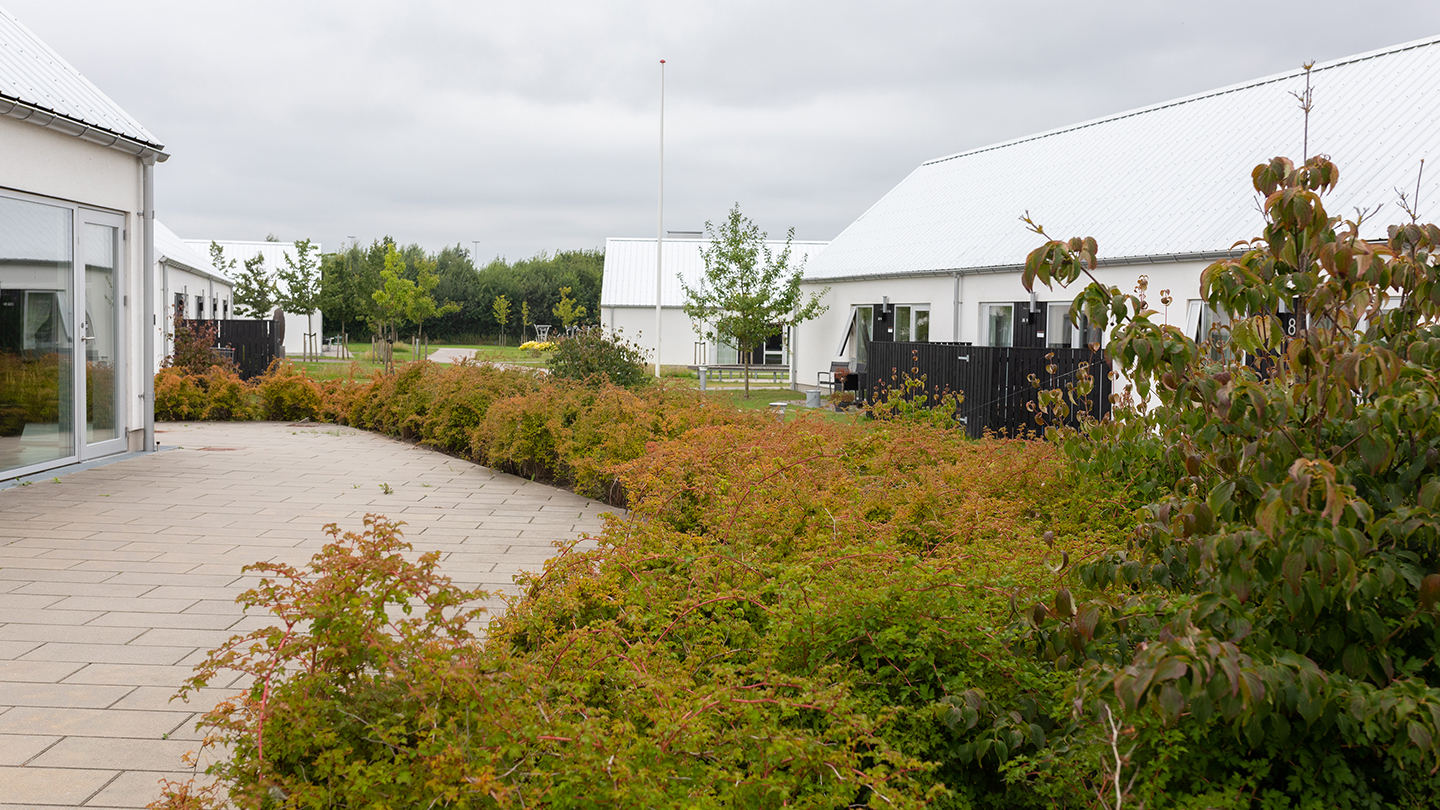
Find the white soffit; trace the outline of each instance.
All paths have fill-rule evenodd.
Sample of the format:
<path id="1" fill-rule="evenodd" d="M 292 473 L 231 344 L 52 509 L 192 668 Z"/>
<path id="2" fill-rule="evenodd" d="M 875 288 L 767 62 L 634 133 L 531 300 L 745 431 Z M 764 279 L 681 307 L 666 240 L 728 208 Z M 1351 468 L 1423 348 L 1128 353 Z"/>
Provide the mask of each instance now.
<path id="1" fill-rule="evenodd" d="M 0 7 L 0 98 L 12 100 L 159 150 L 164 148 L 156 138 L 7 11 Z"/>
<path id="2" fill-rule="evenodd" d="M 1250 182 L 1251 169 L 1277 155 L 1302 160 L 1304 119 L 1294 96 L 1305 88 L 1302 69 L 925 162 L 847 228 L 805 272 L 807 281 L 1017 267 L 1042 241 L 1019 220 L 1026 211 L 1054 238 L 1094 236 L 1103 259 L 1162 259 L 1218 253 L 1261 232 L 1260 202 Z M 1357 208 L 1367 211 L 1366 238 L 1384 236 L 1386 225 L 1409 220 L 1398 204 L 1397 188 L 1414 196 L 1421 158 L 1431 161 L 1420 190 L 1421 218 L 1440 221 L 1440 36 L 1316 65 L 1311 76 L 1314 104 L 1309 123 L 1309 154 L 1327 154 L 1339 165 L 1340 181 L 1325 203 L 1330 214 L 1353 217 Z"/>
<path id="3" fill-rule="evenodd" d="M 606 238 L 600 307 L 655 307 L 657 250 L 655 238 Z M 662 307 L 681 307 L 685 303 L 680 278 L 693 288 L 698 286 L 705 270 L 702 251 L 710 242 L 704 239 L 667 239 L 663 246 L 663 269 Z M 806 265 L 826 247 L 826 242 L 796 240 L 791 242 L 790 268 L 794 269 Z M 765 245 L 777 256 L 786 244 L 783 240 L 768 240 Z"/>

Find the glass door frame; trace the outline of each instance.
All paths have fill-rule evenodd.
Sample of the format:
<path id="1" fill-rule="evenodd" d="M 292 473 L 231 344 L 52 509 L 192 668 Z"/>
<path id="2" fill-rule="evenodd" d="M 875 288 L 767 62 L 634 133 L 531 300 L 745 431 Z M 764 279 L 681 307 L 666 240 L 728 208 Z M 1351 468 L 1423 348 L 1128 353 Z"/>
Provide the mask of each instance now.
<path id="1" fill-rule="evenodd" d="M 74 362 L 76 400 L 73 407 L 75 416 L 75 438 L 80 462 L 124 452 L 128 449 L 127 348 L 128 281 L 126 226 L 125 216 L 79 207 L 75 218 L 74 241 L 76 350 Z M 115 345 L 115 359 L 113 368 L 115 437 L 90 443 L 87 421 L 87 404 L 90 395 L 86 373 L 88 366 L 86 342 L 96 336 L 80 334 L 91 330 L 88 308 L 87 259 L 85 248 L 85 235 L 88 224 L 114 228 L 114 299 L 111 303 Z"/>

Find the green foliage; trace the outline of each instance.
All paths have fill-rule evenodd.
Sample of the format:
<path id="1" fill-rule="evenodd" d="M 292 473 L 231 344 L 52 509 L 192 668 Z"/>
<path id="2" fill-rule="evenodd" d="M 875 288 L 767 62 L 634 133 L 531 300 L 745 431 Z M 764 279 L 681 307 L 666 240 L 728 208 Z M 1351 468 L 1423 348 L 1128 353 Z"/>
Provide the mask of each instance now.
<path id="1" fill-rule="evenodd" d="M 318 418 L 321 407 L 321 388 L 300 369 L 286 360 L 277 358 L 257 381 L 255 388 L 259 398 L 261 418 L 271 420 L 290 421 Z"/>
<path id="2" fill-rule="evenodd" d="M 261 319 L 270 318 L 279 300 L 280 292 L 275 282 L 265 268 L 263 254 L 258 254 L 243 262 L 243 269 L 235 278 L 235 284 L 232 299 L 236 314 L 241 317 Z M 212 242 L 212 256 L 217 245 Z"/>
<path id="3" fill-rule="evenodd" d="M 572 288 L 567 286 L 560 288 L 561 301 L 552 308 L 552 314 L 559 318 L 563 327 L 568 330 L 587 314 L 587 309 L 582 305 L 577 305 L 575 301 L 570 295 Z"/>
<path id="4" fill-rule="evenodd" d="M 492 312 L 499 327 L 500 345 L 504 346 L 504 335 L 505 329 L 508 324 L 511 310 L 511 302 L 503 295 L 499 295 L 492 301 Z"/>
<path id="5" fill-rule="evenodd" d="M 21 436 L 27 423 L 58 423 L 60 418 L 60 398 L 63 376 L 70 373 L 69 359 L 57 352 L 37 353 L 28 356 L 19 352 L 0 351 L 0 437 Z"/>
<path id="6" fill-rule="evenodd" d="M 1076 699 L 1089 708 L 1104 702 L 1142 729 L 1136 763 L 1165 757 L 1167 726 L 1179 730 L 1191 755 L 1168 766 L 1169 801 L 1226 793 L 1223 806 L 1429 806 L 1440 783 L 1440 672 L 1435 659 L 1440 630 L 1435 604 L 1440 588 L 1440 332 L 1434 325 L 1440 315 L 1440 228 L 1415 222 L 1391 228 L 1384 245 L 1361 239 L 1361 222 L 1330 217 L 1321 200 L 1340 180 L 1337 166 L 1320 156 L 1298 167 L 1282 157 L 1256 167 L 1251 180 L 1264 201 L 1265 229 L 1239 258 L 1215 262 L 1202 275 L 1201 293 L 1208 305 L 1231 315 L 1231 337 L 1217 360 L 1174 326 L 1156 323 L 1143 298 L 1094 281 L 1079 294 L 1071 311 L 1110 329 L 1109 353 L 1142 400 L 1118 409 L 1115 420 L 1081 433 L 1053 430 L 1079 469 L 1131 479 L 1148 498 L 1132 546 L 1077 567 L 1073 582 L 1088 595 L 1034 608 L 1033 643 L 1045 658 L 1080 673 Z M 1026 283 L 1069 284 L 1095 268 L 1095 240 L 1049 241 L 1027 260 Z M 1286 309 L 1295 316 L 1293 335 L 1278 313 Z"/>
<path id="7" fill-rule="evenodd" d="M 401 247 L 388 237 L 365 247 L 355 245 L 321 258 L 322 308 L 327 322 L 336 328 L 360 331 L 367 318 L 373 318 L 371 293 L 383 286 L 382 274 L 390 247 L 396 247 L 400 276 L 417 282 L 424 266 L 438 278 L 432 294 L 436 302 L 452 302 L 455 307 L 423 318 L 432 337 L 470 342 L 498 335 L 500 330 L 490 305 L 499 294 L 533 313 L 549 313 L 559 302 L 559 288 L 570 287 L 577 307 L 584 307 L 588 314 L 580 319 L 593 321 L 593 313 L 597 311 L 603 262 L 603 251 L 563 251 L 511 262 L 499 258 L 479 267 L 468 250 L 452 245 L 432 254 L 417 245 Z M 526 316 L 522 328 L 533 322 Z"/>
<path id="8" fill-rule="evenodd" d="M 586 327 L 557 340 L 548 360 L 549 371 L 557 378 L 597 385 L 608 383 L 628 388 L 634 388 L 648 384 L 651 380 L 645 364 L 646 352 L 637 345 L 625 340 L 623 334 L 611 332 L 601 327 Z"/>
<path id="9" fill-rule="evenodd" d="M 279 567 L 244 602 L 277 615 L 277 626 L 234 639 L 214 655 L 190 686 L 197 689 L 231 668 L 248 674 L 249 693 L 211 713 L 212 732 L 234 755 L 219 768 L 242 806 L 373 806 L 507 807 L 683 806 L 1049 807 L 1049 799 L 1008 783 L 1002 765 L 1044 751 L 1073 728 L 1062 692 L 1075 678 L 1012 650 L 1003 634 L 1011 597 L 1048 591 L 1058 577 L 1045 563 L 1059 549 L 1078 557 L 1108 550 L 1128 528 L 1125 511 L 1085 486 L 1067 486 L 1057 449 L 1042 443 L 955 441 L 956 434 L 910 424 L 839 425 L 815 419 L 787 423 L 707 405 L 693 392 L 562 386 L 496 369 L 421 364 L 374 382 L 360 410 L 433 436 L 442 418 L 451 428 L 468 413 L 480 438 L 506 436 L 531 457 L 594 458 L 633 511 L 608 523 L 593 552 L 566 548 L 540 572 L 519 578 L 520 593 L 480 645 L 439 621 L 475 604 L 456 590 L 426 589 L 436 572 L 405 569 L 395 525 L 373 517 L 363 533 L 326 548 L 305 573 Z M 427 613 L 398 633 L 384 623 L 408 603 Z M 443 610 L 427 610 L 443 593 L 454 600 Z M 1052 526 L 1054 548 L 1039 537 L 1041 526 Z"/>
<path id="10" fill-rule="evenodd" d="M 684 311 L 707 339 L 715 342 L 726 341 L 741 349 L 746 367 L 746 393 L 749 393 L 749 349 L 786 328 L 814 318 L 827 310 L 818 302 L 828 293 L 827 289 L 804 296 L 799 289 L 803 266 L 790 267 L 790 259 L 794 228 L 787 231 L 785 248 L 773 255 L 766 242 L 767 234 L 740 212 L 737 203 L 718 227 L 707 221 L 705 226 L 709 242 L 702 252 L 706 271 L 698 287 L 692 289 L 682 277 L 681 284 L 685 294 Z"/>

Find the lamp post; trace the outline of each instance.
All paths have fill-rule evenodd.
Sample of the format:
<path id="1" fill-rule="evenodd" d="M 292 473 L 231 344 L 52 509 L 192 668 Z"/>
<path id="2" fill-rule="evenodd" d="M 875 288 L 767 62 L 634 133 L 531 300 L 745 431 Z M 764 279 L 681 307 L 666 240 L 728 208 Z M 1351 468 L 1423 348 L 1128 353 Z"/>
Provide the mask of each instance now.
<path id="1" fill-rule="evenodd" d="M 664 236 L 663 223 L 663 164 L 664 142 L 664 77 L 665 59 L 660 61 L 660 116 L 659 139 L 659 173 L 658 192 L 656 290 L 655 315 L 655 341 L 656 347 L 655 374 L 658 379 L 661 375 L 661 328 L 663 240 Z"/>

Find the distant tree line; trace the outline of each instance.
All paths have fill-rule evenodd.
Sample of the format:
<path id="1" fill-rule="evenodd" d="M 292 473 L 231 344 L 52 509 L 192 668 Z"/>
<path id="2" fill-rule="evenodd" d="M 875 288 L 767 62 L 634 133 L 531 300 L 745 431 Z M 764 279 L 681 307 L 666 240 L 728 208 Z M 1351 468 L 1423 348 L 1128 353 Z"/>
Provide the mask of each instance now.
<path id="1" fill-rule="evenodd" d="M 407 283 L 426 290 L 436 306 L 433 316 L 423 322 L 424 333 L 432 340 L 443 342 L 487 342 L 505 336 L 534 339 L 534 323 L 560 325 L 560 318 L 553 314 L 559 305 L 562 312 L 585 310 L 579 323 L 597 323 L 604 250 L 560 251 L 511 262 L 499 257 L 478 268 L 469 250 L 456 245 L 432 253 L 417 245 L 400 246 L 387 236 L 366 246 L 355 245 L 322 258 L 320 304 L 328 333 L 345 332 L 353 336 L 375 334 L 382 328 L 403 340 L 421 329 L 414 321 L 396 317 L 387 305 L 394 291 Z M 509 306 L 495 306 L 501 297 Z M 572 301 L 568 311 L 562 297 Z"/>

